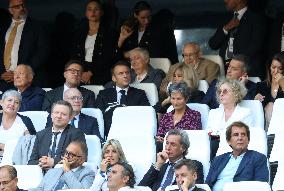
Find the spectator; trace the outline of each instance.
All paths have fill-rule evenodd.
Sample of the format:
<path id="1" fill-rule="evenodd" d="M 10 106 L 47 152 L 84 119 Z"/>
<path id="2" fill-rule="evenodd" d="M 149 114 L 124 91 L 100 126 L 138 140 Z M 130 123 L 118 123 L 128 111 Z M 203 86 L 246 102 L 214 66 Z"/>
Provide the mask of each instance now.
<path id="1" fill-rule="evenodd" d="M 228 182 L 251 181 L 256 181 L 269 182 L 269 172 L 267 164 L 267 160 L 266 156 L 262 154 L 252 150 L 248 150 L 248 146 L 250 139 L 250 135 L 249 126 L 242 122 L 235 122 L 228 126 L 226 133 L 226 139 L 228 143 L 233 150 L 233 152 L 229 152 L 216 157 L 211 164 L 210 170 L 206 179 L 206 183 L 211 187 L 212 191 L 219 191 L 223 190 L 224 184 Z"/>
<path id="2" fill-rule="evenodd" d="M 23 190 L 18 188 L 17 185 L 18 181 L 17 174 L 17 169 L 16 171 L 15 167 L 9 165 L 5 165 L 0 167 L 0 180 L 1 184 L 0 186 L 0 190 L 18 191 L 23 191 Z"/>

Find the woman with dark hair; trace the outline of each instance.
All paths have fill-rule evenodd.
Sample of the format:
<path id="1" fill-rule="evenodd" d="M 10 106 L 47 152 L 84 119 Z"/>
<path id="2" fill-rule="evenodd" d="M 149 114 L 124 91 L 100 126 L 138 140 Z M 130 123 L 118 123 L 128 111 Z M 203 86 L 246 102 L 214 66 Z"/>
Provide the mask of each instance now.
<path id="1" fill-rule="evenodd" d="M 284 52 L 282 52 L 274 55 L 270 64 L 268 68 L 267 69 L 267 76 L 266 80 L 262 82 L 258 82 L 256 88 L 256 94 L 255 99 L 260 101 L 262 102 L 265 114 L 266 123 L 265 125 L 267 130 L 271 118 L 273 107 L 273 106 L 275 99 L 280 98 L 284 98 L 284 84 L 279 83 L 280 81 L 284 79 Z"/>
<path id="2" fill-rule="evenodd" d="M 173 24 L 174 16 L 169 10 L 162 10 L 158 13 L 152 17 L 151 12 L 152 10 L 150 5 L 145 1 L 140 1 L 135 4 L 133 9 L 134 15 L 133 15 L 137 22 L 133 29 L 125 24 L 121 27 L 121 31 L 118 43 L 118 46 L 121 50 L 125 58 L 129 58 L 129 51 L 137 47 L 141 47 L 148 50 L 151 58 L 168 58 L 173 64 L 178 62 L 177 50 Z"/>
<path id="3" fill-rule="evenodd" d="M 102 18 L 104 13 L 103 9 L 102 4 L 99 0 L 89 0 L 86 6 L 86 11 L 85 15 L 87 19 L 82 22 L 79 28 L 75 34 L 73 50 L 71 57 L 80 61 L 84 61 L 84 71 L 82 74 L 82 82 L 86 84 L 94 84 L 103 85 L 107 82 L 111 80 L 109 73 L 111 66 L 115 63 L 117 54 L 116 53 L 118 34 L 108 26 L 104 23 Z"/>

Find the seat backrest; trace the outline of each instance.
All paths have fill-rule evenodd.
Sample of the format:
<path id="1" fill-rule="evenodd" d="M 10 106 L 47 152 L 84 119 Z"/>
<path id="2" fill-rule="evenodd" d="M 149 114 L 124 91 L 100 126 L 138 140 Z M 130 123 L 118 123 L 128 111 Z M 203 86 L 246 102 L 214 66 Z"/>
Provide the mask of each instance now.
<path id="1" fill-rule="evenodd" d="M 12 165 L 13 163 L 13 159 L 12 161 L 14 151 L 16 146 L 18 142 L 18 139 L 14 139 L 16 140 L 10 140 L 5 143 L 3 157 L 1 163 L 1 165 Z"/>
<path id="2" fill-rule="evenodd" d="M 102 152 L 100 140 L 96 135 L 85 135 L 86 141 L 86 143 L 88 147 L 88 158 L 87 162 L 89 163 L 93 163 L 97 165 L 98 166 L 100 166 L 101 158 L 102 160 L 101 154 Z"/>
<path id="3" fill-rule="evenodd" d="M 113 113 L 112 122 L 108 137 L 113 137 L 122 135 L 126 134 L 133 135 L 139 135 L 143 136 L 144 135 L 155 136 L 157 131 L 157 122 L 155 110 L 150 106 L 129 106 L 125 107 L 119 107 L 115 109 Z"/>
<path id="4" fill-rule="evenodd" d="M 206 177 L 209 171 L 210 165 L 210 143 L 208 134 L 206 130 L 186 130 L 187 133 L 190 141 L 190 146 L 188 150 L 188 155 L 187 153 L 186 158 L 197 160 L 203 164 L 203 167 L 204 177 Z"/>
<path id="5" fill-rule="evenodd" d="M 242 181 L 240 182 L 233 182 L 225 183 L 224 188 L 223 186 L 223 191 L 243 191 L 247 190 L 252 191 L 271 191 L 270 185 L 266 182 L 254 181 Z"/>
<path id="6" fill-rule="evenodd" d="M 29 190 L 30 188 L 34 188 L 38 186 L 40 183 L 43 177 L 43 173 L 41 168 L 37 165 L 14 165 L 17 171 L 18 182 L 18 186 L 20 189 Z"/>
<path id="7" fill-rule="evenodd" d="M 158 93 L 156 85 L 153 83 L 134 83 L 129 85 L 132 87 L 134 87 L 138 89 L 144 90 L 151 106 L 154 106 L 158 101 Z"/>
<path id="8" fill-rule="evenodd" d="M 96 118 L 98 122 L 99 127 L 99 131 L 102 138 L 104 138 L 104 122 L 103 115 L 100 109 L 94 108 L 83 108 L 82 107 L 81 112 L 85 114 Z"/>
<path id="9" fill-rule="evenodd" d="M 97 96 L 99 93 L 99 91 L 104 89 L 105 88 L 101 85 L 83 85 L 80 87 L 83 87 L 94 92 L 96 97 L 97 97 Z"/>
<path id="10" fill-rule="evenodd" d="M 272 186 L 273 191 L 284 190 L 284 182 L 282 178 L 284 177 L 284 157 L 282 156 L 278 162 L 277 172 L 276 173 Z M 282 153 L 284 152 L 282 151 L 281 151 Z"/>
<path id="11" fill-rule="evenodd" d="M 171 63 L 169 59 L 167 58 L 150 58 L 150 64 L 153 68 L 157 69 L 161 69 L 162 70 L 167 74 L 171 65 Z"/>
<path id="12" fill-rule="evenodd" d="M 206 80 L 199 80 L 198 89 L 198 90 L 203 91 L 206 95 L 207 89 L 208 91 L 209 86 Z"/>
<path id="13" fill-rule="evenodd" d="M 43 130 L 46 126 L 47 118 L 49 114 L 47 111 L 26 111 L 24 112 L 19 112 L 19 114 L 26 116 L 30 118 L 33 124 L 35 129 L 37 132 Z"/>
<path id="14" fill-rule="evenodd" d="M 269 160 L 270 162 L 274 162 L 278 161 L 282 158 L 284 158 L 284 154 L 283 149 L 284 141 L 283 136 L 284 138 L 284 130 L 282 127 L 280 130 L 280 128 L 276 130 L 275 135 L 274 142 L 271 152 Z M 282 115 L 283 117 L 283 114 Z"/>
<path id="15" fill-rule="evenodd" d="M 249 80 L 255 83 L 260 82 L 261 82 L 261 79 L 258 77 L 248 77 L 248 81 Z"/>
<path id="16" fill-rule="evenodd" d="M 264 129 L 264 116 L 263 107 L 260 101 L 258 100 L 242 100 L 240 104 L 240 106 L 247 108 L 249 108 L 253 117 L 253 126 L 255 127 L 259 127 L 263 129 Z"/>
<path id="17" fill-rule="evenodd" d="M 279 98 L 277 99 L 276 99 L 273 106 L 273 110 L 271 119 L 268 130 L 267 134 L 269 135 L 271 134 L 275 134 L 278 129 L 282 129 L 282 126 L 281 126 L 283 118 L 284 108 L 284 98 Z"/>
<path id="18" fill-rule="evenodd" d="M 206 59 L 210 60 L 218 64 L 220 68 L 220 74 L 219 78 L 221 79 L 225 77 L 225 72 L 223 60 L 219 55 L 203 55 L 202 57 Z"/>
<path id="19" fill-rule="evenodd" d="M 191 103 L 187 104 L 188 107 L 193 110 L 200 112 L 201 116 L 202 129 L 205 130 L 207 126 L 207 123 L 210 109 L 208 105 L 204 104 L 194 103 Z M 173 106 L 171 105 L 167 110 L 167 112 L 169 112 L 173 110 Z"/>
<path id="20" fill-rule="evenodd" d="M 266 133 L 263 129 L 255 127 L 250 127 L 250 141 L 248 147 L 249 150 L 254 150 L 259 152 L 267 156 L 267 137 Z M 220 135 L 220 140 L 219 147 L 217 151 L 216 156 L 223 154 L 227 152 L 231 152 L 232 150 L 232 149 L 228 144 L 226 140 L 225 131 L 225 129 Z"/>

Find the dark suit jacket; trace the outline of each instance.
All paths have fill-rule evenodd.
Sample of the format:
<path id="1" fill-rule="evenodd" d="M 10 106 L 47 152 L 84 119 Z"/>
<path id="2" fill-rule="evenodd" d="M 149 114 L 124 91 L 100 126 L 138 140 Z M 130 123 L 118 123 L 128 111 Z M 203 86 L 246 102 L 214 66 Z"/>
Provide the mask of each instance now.
<path id="1" fill-rule="evenodd" d="M 214 109 L 219 107 L 219 104 L 216 98 L 216 86 L 219 81 L 218 80 L 214 80 L 210 85 L 205 95 L 202 100 L 202 101 L 203 104 L 207 104 L 211 109 Z M 242 99 L 247 100 L 253 100 L 255 96 L 256 87 L 256 83 L 252 82 L 253 81 L 248 81 L 245 85 L 245 86 L 247 89 L 247 93 L 245 97 Z"/>
<path id="2" fill-rule="evenodd" d="M 269 180 L 269 173 L 267 164 L 267 160 L 266 156 L 262 154 L 255 151 L 249 150 L 247 150 L 241 162 L 233 179 L 234 182 L 245 181 L 257 181 L 268 182 Z M 230 158 L 231 152 L 229 152 L 222 155 L 215 157 L 215 158 L 211 164 L 211 166 L 205 182 L 212 188 L 213 186 L 216 182 L 219 175 L 223 170 L 227 164 Z"/>
<path id="3" fill-rule="evenodd" d="M 100 85 L 104 85 L 106 83 L 111 80 L 110 69 L 112 66 L 119 58 L 116 50 L 118 38 L 118 33 L 111 29 L 107 28 L 101 21 L 99 28 L 96 39 L 94 47 L 93 54 L 92 63 L 85 62 L 85 43 L 89 30 L 89 26 L 87 21 L 83 21 L 82 25 L 80 27 L 75 34 L 73 48 L 71 57 L 75 59 L 80 60 L 84 63 L 84 71 L 91 71 L 93 74 L 91 81 L 92 84 Z"/>
<path id="4" fill-rule="evenodd" d="M 164 176 L 169 163 L 164 163 L 159 171 L 155 169 L 153 165 L 150 168 L 138 185 L 141 186 L 148 186 L 154 191 L 158 190 L 160 186 Z M 196 164 L 198 168 L 196 184 L 203 184 L 204 182 L 203 166 L 202 163 L 196 160 L 193 160 Z M 176 184 L 176 180 L 175 179 L 173 184 Z"/>
<path id="5" fill-rule="evenodd" d="M 53 103 L 60 100 L 63 100 L 63 96 L 64 86 L 61 86 L 45 93 L 44 102 L 43 100 L 42 110 L 50 112 Z M 78 89 L 81 93 L 83 97 L 83 107 L 87 108 L 94 107 L 95 103 L 95 94 L 91 91 L 85 88 L 81 87 L 77 87 Z"/>
<path id="6" fill-rule="evenodd" d="M 39 163 L 39 159 L 43 156 L 48 156 L 48 154 L 52 139 L 52 128 L 45 128 L 37 133 L 32 153 L 30 157 L 30 159 L 28 163 L 30 165 L 36 165 Z M 56 152 L 56 156 L 54 159 L 54 165 L 55 165 L 61 160 L 61 156 L 63 156 L 66 149 L 70 142 L 77 140 L 81 141 L 86 142 L 84 133 L 81 130 L 74 127 L 70 125 L 67 125 L 63 132 L 62 132 Z"/>
<path id="7" fill-rule="evenodd" d="M 19 111 L 19 112 L 26 111 L 40 111 L 42 110 L 42 106 L 44 98 L 45 92 L 44 90 L 38 87 L 33 86 L 29 86 L 25 91 L 21 93 L 22 99 L 21 105 Z"/>
<path id="8" fill-rule="evenodd" d="M 106 110 L 109 106 L 113 105 L 114 102 L 117 102 L 117 93 L 115 88 L 106 88 L 108 89 L 101 90 L 98 95 L 95 103 L 95 107 L 100 109 L 102 112 L 104 116 L 105 130 L 105 136 L 107 136 L 111 125 L 113 112 L 116 107 L 113 107 L 107 111 Z M 131 87 L 129 87 L 126 98 L 126 105 L 129 106 L 150 106 L 150 104 L 146 95 L 144 91 L 142 90 Z M 117 107 L 122 107 L 118 105 Z"/>
<path id="9" fill-rule="evenodd" d="M 20 115 L 22 114 L 17 114 L 22 120 L 25 125 L 26 126 L 28 130 L 31 135 L 35 135 L 36 133 L 36 131 L 32 122 L 30 118 L 26 116 Z M 0 113 L 0 125 L 2 122 L 3 113 Z"/>
<path id="10" fill-rule="evenodd" d="M 248 72 L 250 76 L 257 76 L 264 77 L 264 73 L 265 69 L 264 65 L 265 61 L 263 56 L 266 31 L 266 22 L 265 18 L 261 16 L 256 14 L 249 10 L 247 10 L 241 19 L 234 38 L 233 48 L 234 54 L 243 54 L 249 57 L 248 64 L 252 70 Z M 224 60 L 226 52 L 230 35 L 226 35 L 223 30 L 223 26 L 219 27 L 216 32 L 209 40 L 209 45 L 212 49 L 217 50 L 219 49 L 219 54 Z M 230 21 L 233 16 L 227 20 Z"/>
<path id="11" fill-rule="evenodd" d="M 40 86 L 44 85 L 45 79 L 45 65 L 48 58 L 49 52 L 49 40 L 43 27 L 39 22 L 32 19 L 28 17 L 26 20 L 22 34 L 18 54 L 18 64 L 25 64 L 30 65 L 33 69 L 36 75 L 34 77 L 34 84 Z M 0 41 L 2 45 L 0 46 L 2 49 L 0 50 L 1 54 L 0 67 L 0 74 L 2 74 L 5 70 L 3 58 L 5 47 L 5 35 L 3 35 Z"/>
<path id="12" fill-rule="evenodd" d="M 95 118 L 91 116 L 86 115 L 82 113 L 80 113 L 79 117 L 78 128 L 82 130 L 86 135 L 97 135 L 100 139 L 102 143 L 103 141 L 103 140 L 100 134 L 99 130 L 99 126 L 96 118 Z M 50 113 L 47 118 L 46 128 L 51 128 L 52 124 L 52 121 Z"/>

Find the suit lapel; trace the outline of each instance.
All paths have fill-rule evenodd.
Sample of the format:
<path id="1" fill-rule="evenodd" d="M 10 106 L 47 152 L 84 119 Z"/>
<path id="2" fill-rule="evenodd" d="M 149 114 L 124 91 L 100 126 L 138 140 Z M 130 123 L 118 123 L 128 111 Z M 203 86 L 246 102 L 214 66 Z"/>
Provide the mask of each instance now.
<path id="1" fill-rule="evenodd" d="M 243 159 L 242 159 L 238 168 L 234 177 L 235 177 L 239 174 L 240 174 L 243 169 L 245 168 L 248 162 L 248 160 L 247 159 L 249 154 L 247 153 L 250 151 L 247 151 L 243 157 Z"/>
<path id="2" fill-rule="evenodd" d="M 43 144 L 46 144 L 46 147 L 44 151 L 44 154 L 46 154 L 46 157 L 48 155 L 51 143 L 52 143 L 52 126 L 51 128 L 47 128 L 47 131 L 43 138 L 44 142 L 43 140 Z"/>
<path id="3" fill-rule="evenodd" d="M 63 146 L 65 142 L 65 140 L 67 136 L 68 131 L 70 127 L 69 123 L 62 133 L 59 141 L 56 153 L 56 157 L 60 157 L 61 153 L 65 151 L 62 151 Z"/>
<path id="4" fill-rule="evenodd" d="M 230 158 L 230 153 L 227 153 L 222 160 L 222 161 L 218 166 L 215 172 L 215 179 L 217 180 L 218 175 L 220 174 L 227 164 Z"/>
<path id="5" fill-rule="evenodd" d="M 111 103 L 119 101 L 117 99 L 117 95 L 116 88 L 109 88 L 109 94 L 108 92 L 109 98 L 108 103 Z"/>

